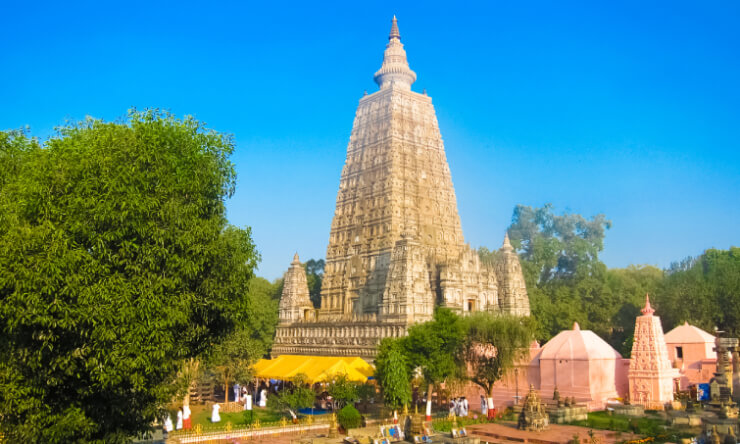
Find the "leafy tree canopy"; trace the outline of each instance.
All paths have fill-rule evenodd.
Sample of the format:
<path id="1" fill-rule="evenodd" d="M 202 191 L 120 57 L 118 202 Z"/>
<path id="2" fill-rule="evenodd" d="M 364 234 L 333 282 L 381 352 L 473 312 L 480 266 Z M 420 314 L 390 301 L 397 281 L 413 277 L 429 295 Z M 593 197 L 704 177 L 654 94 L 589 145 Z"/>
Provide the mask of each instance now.
<path id="1" fill-rule="evenodd" d="M 657 312 L 666 325 L 675 326 L 687 321 L 712 333 L 715 327 L 733 336 L 740 336 L 740 248 L 731 246 L 728 250 L 708 249 L 698 258 L 689 258 L 679 263 L 674 264 L 667 270 L 666 277 L 656 294 L 651 299 L 655 304 Z"/>
<path id="2" fill-rule="evenodd" d="M 291 382 L 276 394 L 268 397 L 268 405 L 275 410 L 290 412 L 291 416 L 295 418 L 299 409 L 311 407 L 314 403 L 316 396 L 315 392 L 310 388 L 305 374 L 298 374 L 290 381 Z"/>
<path id="3" fill-rule="evenodd" d="M 332 397 L 333 408 L 334 412 L 340 409 L 347 404 L 351 404 L 358 399 L 359 395 L 358 389 L 360 384 L 356 382 L 349 380 L 346 374 L 340 374 L 335 376 L 333 380 L 328 383 L 327 390 L 328 394 Z"/>
<path id="4" fill-rule="evenodd" d="M 248 230 L 228 226 L 223 201 L 234 193 L 235 171 L 228 159 L 234 148 L 233 138 L 205 128 L 203 124 L 190 117 L 181 120 L 157 111 L 133 112 L 117 124 L 91 119 L 62 128 L 43 147 L 19 133 L 0 133 L 0 268 L 0 429 L 12 442 L 116 442 L 145 431 L 176 391 L 175 377 L 183 362 L 220 342 L 237 325 L 248 320 L 250 309 L 247 284 L 259 257 Z"/>
<path id="5" fill-rule="evenodd" d="M 401 339 L 407 357 L 412 366 L 421 368 L 423 376 L 428 384 L 437 384 L 443 382 L 447 379 L 460 377 L 460 363 L 458 359 L 458 351 L 465 340 L 465 326 L 460 317 L 447 308 L 436 308 L 432 321 L 416 324 L 410 327 L 407 336 Z"/>
<path id="6" fill-rule="evenodd" d="M 404 347 L 399 339 L 385 338 L 381 342 L 378 348 L 378 353 L 375 360 L 376 370 L 376 378 L 380 384 L 383 392 L 383 397 L 385 405 L 392 409 L 397 409 L 405 405 L 409 405 L 412 399 L 411 384 L 410 384 L 412 368 L 404 353 Z"/>
<path id="7" fill-rule="evenodd" d="M 465 343 L 461 350 L 463 360 L 466 365 L 467 375 L 470 380 L 484 389 L 488 396 L 492 396 L 494 383 L 502 378 L 506 371 L 513 367 L 516 361 L 524 356 L 527 352 L 529 345 L 534 338 L 535 325 L 531 318 L 500 315 L 486 312 L 478 312 L 465 317 L 463 321 L 466 331 Z"/>
<path id="8" fill-rule="evenodd" d="M 521 251 L 522 257 L 530 265 L 529 271 L 536 274 L 537 283 L 546 283 L 553 279 L 561 279 L 588 275 L 600 272 L 603 267 L 597 256 L 603 249 L 603 242 L 606 230 L 611 228 L 611 222 L 602 214 L 596 215 L 589 220 L 580 215 L 567 213 L 555 215 L 551 204 L 545 204 L 542 208 L 537 208 L 521 205 L 515 207 L 511 225 L 508 231 L 513 246 Z"/>

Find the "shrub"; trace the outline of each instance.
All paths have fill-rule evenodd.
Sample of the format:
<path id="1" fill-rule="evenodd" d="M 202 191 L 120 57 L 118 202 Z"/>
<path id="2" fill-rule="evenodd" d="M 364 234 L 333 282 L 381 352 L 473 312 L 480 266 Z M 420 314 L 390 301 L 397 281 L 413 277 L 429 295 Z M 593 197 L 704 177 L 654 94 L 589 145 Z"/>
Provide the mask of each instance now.
<path id="1" fill-rule="evenodd" d="M 361 424 L 361 417 L 360 413 L 353 405 L 347 405 L 338 412 L 337 416 L 337 420 L 340 425 L 347 431 L 353 428 L 358 428 Z"/>

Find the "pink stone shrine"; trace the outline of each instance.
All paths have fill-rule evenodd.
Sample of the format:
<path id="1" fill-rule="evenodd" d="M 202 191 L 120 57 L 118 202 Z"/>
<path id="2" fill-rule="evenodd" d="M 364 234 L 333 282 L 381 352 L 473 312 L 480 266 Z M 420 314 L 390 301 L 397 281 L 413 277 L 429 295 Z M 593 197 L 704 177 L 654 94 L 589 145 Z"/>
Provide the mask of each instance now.
<path id="1" fill-rule="evenodd" d="M 643 316 L 638 316 L 636 320 L 634 339 L 628 375 L 630 400 L 634 404 L 641 405 L 647 409 L 664 409 L 666 404 L 674 401 L 674 379 L 680 378 L 679 371 L 672 366 L 659 317 L 654 315 L 655 310 L 651 307 L 648 294 L 646 296 L 645 306 L 641 311 Z"/>

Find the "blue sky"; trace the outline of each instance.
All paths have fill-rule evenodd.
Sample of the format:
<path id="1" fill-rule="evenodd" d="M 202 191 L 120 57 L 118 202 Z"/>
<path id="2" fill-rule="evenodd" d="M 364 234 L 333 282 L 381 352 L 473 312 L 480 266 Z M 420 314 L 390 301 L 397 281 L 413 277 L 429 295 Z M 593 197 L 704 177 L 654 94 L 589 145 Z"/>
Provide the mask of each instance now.
<path id="1" fill-rule="evenodd" d="M 216 130 L 235 134 L 238 147 L 233 159 L 239 174 L 237 192 L 227 205 L 231 223 L 251 227 L 263 260 L 258 273 L 271 279 L 282 275 L 296 250 L 303 259 L 324 257 L 339 179 L 356 106 L 364 90 L 375 91 L 372 75 L 380 66 L 392 15 L 396 13 L 410 64 L 419 76 L 413 90 L 426 90 L 433 98 L 450 165 L 465 237 L 474 246 L 498 247 L 516 204 L 539 206 L 551 201 L 557 209 L 589 215 L 604 213 L 612 221 L 602 258 L 612 268 L 642 263 L 662 266 L 712 247 L 725 249 L 740 242 L 740 2 L 725 2 L 364 2 L 126 2 L 4 2 L 0 23 L 0 130 L 30 125 L 32 133 L 45 139 L 57 125 L 89 115 L 113 121 L 131 108 L 161 107 L 181 115 L 192 114 Z"/>

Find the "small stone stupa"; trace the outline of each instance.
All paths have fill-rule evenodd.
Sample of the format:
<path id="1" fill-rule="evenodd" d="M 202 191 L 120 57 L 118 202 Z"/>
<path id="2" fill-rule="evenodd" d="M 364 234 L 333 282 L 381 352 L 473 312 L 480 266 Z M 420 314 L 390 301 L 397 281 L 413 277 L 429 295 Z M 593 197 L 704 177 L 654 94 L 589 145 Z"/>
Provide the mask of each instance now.
<path id="1" fill-rule="evenodd" d="M 530 388 L 528 393 L 525 398 L 523 407 L 518 420 L 518 429 L 532 431 L 542 431 L 546 429 L 549 424 L 549 417 L 544 405 L 542 403 L 539 395 L 532 384 L 530 384 Z"/>
<path id="2" fill-rule="evenodd" d="M 669 357 L 659 316 L 653 316 L 655 310 L 650 306 L 649 296 L 646 295 L 645 307 L 641 310 L 642 316 L 637 316 L 632 350 L 628 375 L 629 383 L 629 395 L 632 403 L 640 405 L 648 409 L 656 409 L 661 410 L 665 408 L 665 404 L 673 401 L 674 380 L 680 377 L 678 370 L 672 367 Z"/>

